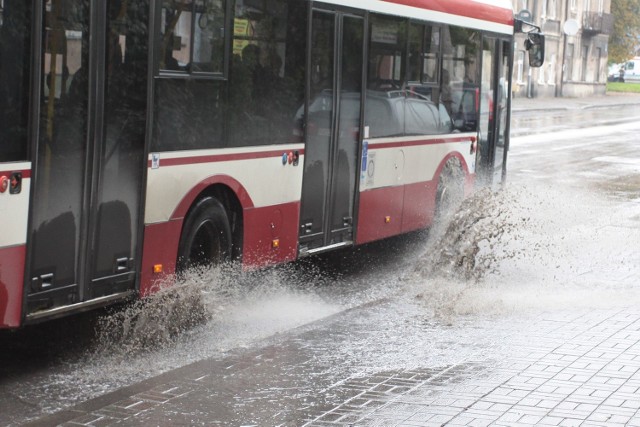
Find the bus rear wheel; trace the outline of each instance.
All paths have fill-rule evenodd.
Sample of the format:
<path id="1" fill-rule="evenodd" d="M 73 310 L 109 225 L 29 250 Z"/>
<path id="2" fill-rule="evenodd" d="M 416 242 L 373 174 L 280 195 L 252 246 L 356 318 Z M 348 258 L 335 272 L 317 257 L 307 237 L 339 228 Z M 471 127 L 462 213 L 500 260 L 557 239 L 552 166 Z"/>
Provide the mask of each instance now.
<path id="1" fill-rule="evenodd" d="M 436 209 L 435 216 L 437 222 L 453 214 L 464 198 L 464 175 L 459 160 L 455 158 L 451 158 L 446 163 L 440 175 L 436 193 Z"/>
<path id="2" fill-rule="evenodd" d="M 182 275 L 188 270 L 194 268 L 204 268 L 221 264 L 230 260 L 232 248 L 232 238 L 229 220 L 225 209 L 219 201 L 212 197 L 206 197 L 198 202 L 189 214 L 184 224 L 178 249 L 177 272 Z"/>

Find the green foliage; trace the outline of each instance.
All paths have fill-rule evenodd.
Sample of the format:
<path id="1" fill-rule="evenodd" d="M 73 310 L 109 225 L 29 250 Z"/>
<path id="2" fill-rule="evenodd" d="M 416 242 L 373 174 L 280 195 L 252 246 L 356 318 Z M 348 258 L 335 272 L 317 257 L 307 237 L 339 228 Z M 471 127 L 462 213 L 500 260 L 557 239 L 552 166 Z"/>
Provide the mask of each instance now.
<path id="1" fill-rule="evenodd" d="M 637 44 L 638 46 L 638 37 L 640 34 L 640 0 L 612 0 L 611 7 L 611 12 L 614 18 L 614 28 L 609 40 L 609 61 L 616 63 L 623 62 L 634 56 L 634 51 Z"/>
<path id="2" fill-rule="evenodd" d="M 625 92 L 640 93 L 640 84 L 636 83 L 631 83 L 611 82 L 607 82 L 607 92 Z"/>

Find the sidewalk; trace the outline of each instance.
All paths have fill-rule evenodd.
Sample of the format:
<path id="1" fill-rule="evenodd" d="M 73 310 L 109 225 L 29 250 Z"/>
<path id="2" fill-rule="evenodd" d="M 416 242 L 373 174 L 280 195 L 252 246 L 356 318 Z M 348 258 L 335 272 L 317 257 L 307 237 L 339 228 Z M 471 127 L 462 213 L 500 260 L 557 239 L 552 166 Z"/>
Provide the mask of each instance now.
<path id="1" fill-rule="evenodd" d="M 591 96 L 579 98 L 569 98 L 565 97 L 551 98 L 533 98 L 531 99 L 523 97 L 513 98 L 512 103 L 512 112 L 535 111 L 541 111 L 579 109 L 600 108 L 604 108 L 616 106 L 640 106 L 640 94 L 628 93 L 611 92 L 602 96 Z"/>
<path id="2" fill-rule="evenodd" d="M 428 320 L 419 301 L 403 298 L 394 301 L 385 300 L 344 312 L 316 323 L 267 340 L 261 349 L 249 351 L 239 350 L 222 359 L 201 361 L 82 404 L 32 423 L 36 426 L 151 426 L 201 425 L 248 426 L 427 426 L 546 425 L 555 426 L 640 425 L 640 308 L 581 310 L 499 318 L 474 319 L 471 323 L 461 319 L 450 325 L 438 325 Z M 363 351 L 372 341 L 380 343 L 378 355 Z"/>

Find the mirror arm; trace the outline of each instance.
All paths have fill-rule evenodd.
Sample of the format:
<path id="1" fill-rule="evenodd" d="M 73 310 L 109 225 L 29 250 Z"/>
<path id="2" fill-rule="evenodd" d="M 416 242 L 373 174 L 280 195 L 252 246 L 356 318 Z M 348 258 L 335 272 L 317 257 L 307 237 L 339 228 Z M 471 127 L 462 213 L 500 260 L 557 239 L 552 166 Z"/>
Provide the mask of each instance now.
<path id="1" fill-rule="evenodd" d="M 540 33 L 542 32 L 541 27 L 529 22 L 521 20 L 522 19 L 516 18 L 514 20 L 514 32 L 517 33 L 527 33 L 535 31 L 536 32 Z"/>

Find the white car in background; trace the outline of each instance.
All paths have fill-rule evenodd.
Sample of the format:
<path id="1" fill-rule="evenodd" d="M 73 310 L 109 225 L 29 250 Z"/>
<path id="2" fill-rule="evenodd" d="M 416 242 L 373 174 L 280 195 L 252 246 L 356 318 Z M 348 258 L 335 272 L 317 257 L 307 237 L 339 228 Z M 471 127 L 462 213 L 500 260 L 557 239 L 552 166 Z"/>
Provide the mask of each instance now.
<path id="1" fill-rule="evenodd" d="M 620 81 L 620 68 L 624 66 L 624 64 L 615 63 L 608 66 L 607 79 L 607 81 L 612 82 L 616 82 Z"/>
<path id="2" fill-rule="evenodd" d="M 631 59 L 624 63 L 624 82 L 640 82 L 640 57 L 635 57 Z"/>

